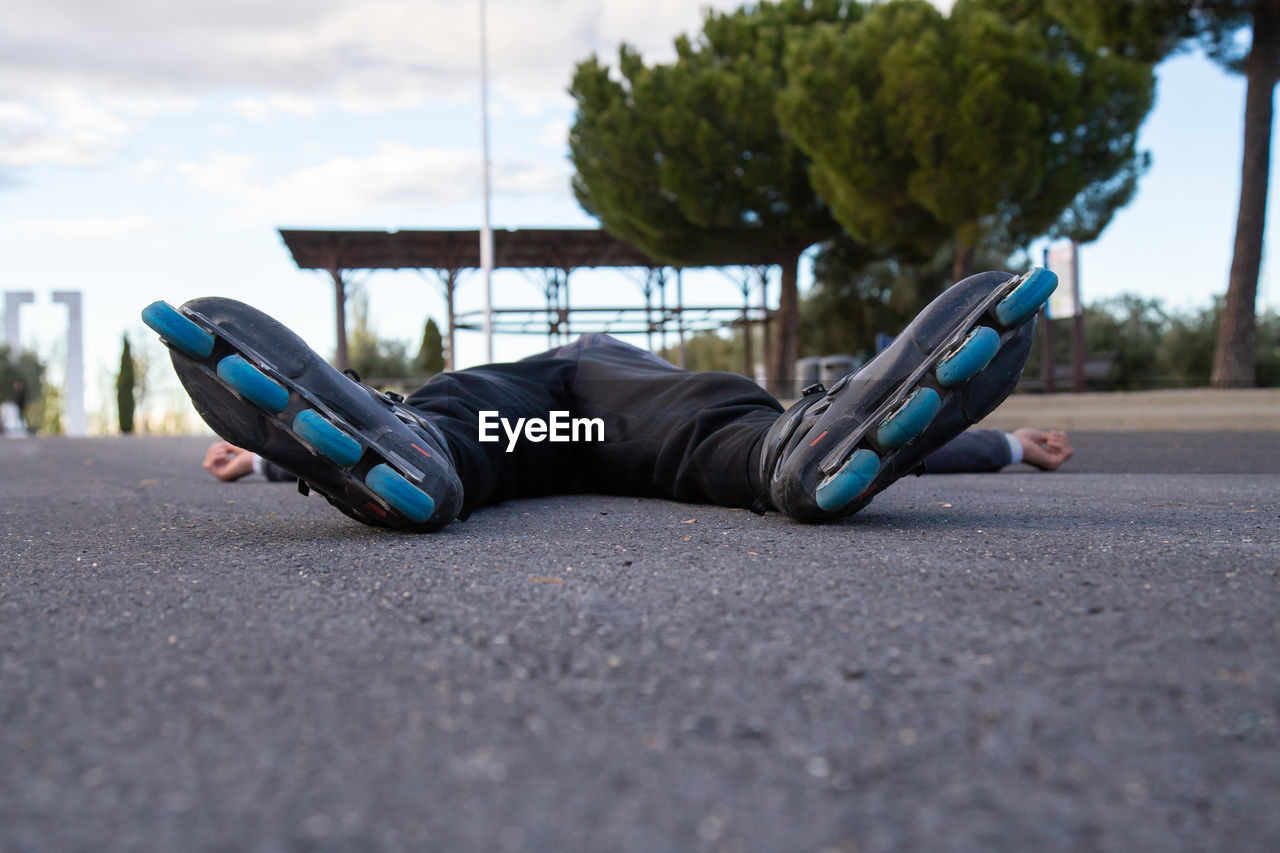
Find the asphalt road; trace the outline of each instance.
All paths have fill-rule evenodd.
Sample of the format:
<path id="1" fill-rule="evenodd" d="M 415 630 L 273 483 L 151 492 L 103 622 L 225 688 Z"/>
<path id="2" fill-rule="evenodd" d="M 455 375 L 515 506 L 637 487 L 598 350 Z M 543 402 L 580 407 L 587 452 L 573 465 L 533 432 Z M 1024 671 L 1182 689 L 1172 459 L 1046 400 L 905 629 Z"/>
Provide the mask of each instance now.
<path id="1" fill-rule="evenodd" d="M 909 478 L 846 523 L 814 528 L 739 511 L 645 500 L 582 496 L 509 503 L 427 537 L 371 531 L 285 485 L 214 482 L 198 468 L 202 439 L 0 440 L 0 850 L 292 850 L 296 849 L 571 850 L 1259 850 L 1280 848 L 1280 594 L 1280 436 L 1238 434 L 1076 434 L 1079 457 L 1062 472 Z"/>

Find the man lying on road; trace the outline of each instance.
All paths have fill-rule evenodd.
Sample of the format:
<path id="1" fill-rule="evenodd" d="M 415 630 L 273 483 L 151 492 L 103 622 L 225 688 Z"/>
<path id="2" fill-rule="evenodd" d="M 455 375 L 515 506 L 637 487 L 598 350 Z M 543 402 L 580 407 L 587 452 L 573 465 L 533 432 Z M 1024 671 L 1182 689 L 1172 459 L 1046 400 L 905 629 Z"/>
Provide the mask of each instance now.
<path id="1" fill-rule="evenodd" d="M 636 495 L 781 512 L 800 522 L 828 521 L 854 514 L 902 475 L 930 470 L 930 458 L 993 410 L 1014 389 L 1030 350 L 1037 313 L 1057 284 L 1054 274 L 1039 268 L 1021 276 L 993 271 L 969 277 L 942 293 L 879 355 L 829 389 L 813 385 L 787 410 L 753 381 L 737 374 L 683 371 L 653 354 L 604 335 L 586 335 L 573 343 L 514 363 L 488 365 L 437 375 L 408 398 L 384 394 L 333 368 L 285 326 L 248 305 L 217 297 L 192 300 L 178 310 L 161 301 L 147 307 L 142 318 L 168 344 L 175 369 L 201 417 L 230 445 L 253 452 L 299 479 L 299 491 L 317 490 L 342 512 L 366 524 L 422 532 L 434 531 L 482 506 L 513 498 L 565 493 Z M 977 430 L 961 440 L 973 456 L 981 443 L 1002 450 L 990 468 L 1021 458 L 1053 468 L 1070 456 L 1070 445 L 1062 433 L 1005 435 Z"/>

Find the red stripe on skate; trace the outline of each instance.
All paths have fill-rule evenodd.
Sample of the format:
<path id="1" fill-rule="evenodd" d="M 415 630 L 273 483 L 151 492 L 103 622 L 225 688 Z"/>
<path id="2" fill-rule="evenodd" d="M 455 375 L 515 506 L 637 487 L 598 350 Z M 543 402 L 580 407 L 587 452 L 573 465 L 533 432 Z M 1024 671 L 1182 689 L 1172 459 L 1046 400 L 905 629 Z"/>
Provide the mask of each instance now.
<path id="1" fill-rule="evenodd" d="M 828 434 L 828 430 L 824 430 L 821 434 L 810 443 L 810 446 L 813 447 L 820 441 Z"/>
<path id="2" fill-rule="evenodd" d="M 425 450 L 419 446 L 415 443 L 411 443 L 411 447 L 412 446 L 426 457 L 431 459 L 431 455 Z"/>
<path id="3" fill-rule="evenodd" d="M 386 511 L 372 502 L 366 502 L 365 506 L 369 509 L 373 511 L 380 516 L 386 517 Z"/>

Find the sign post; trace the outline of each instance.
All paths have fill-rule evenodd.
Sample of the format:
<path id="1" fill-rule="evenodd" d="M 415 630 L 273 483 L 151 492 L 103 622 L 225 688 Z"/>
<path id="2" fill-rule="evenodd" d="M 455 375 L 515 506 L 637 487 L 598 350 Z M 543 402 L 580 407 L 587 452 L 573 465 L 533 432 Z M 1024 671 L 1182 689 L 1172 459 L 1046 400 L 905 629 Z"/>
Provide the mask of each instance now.
<path id="1" fill-rule="evenodd" d="M 479 2 L 480 26 L 482 153 L 483 221 L 480 237 L 480 257 L 485 286 L 483 325 L 485 343 L 486 363 L 492 363 L 494 359 L 492 292 L 492 275 L 494 264 L 494 248 L 490 204 L 490 155 L 489 138 L 487 37 L 485 0 Z"/>
<path id="2" fill-rule="evenodd" d="M 1080 297 L 1079 244 L 1073 241 L 1068 244 L 1045 250 L 1045 265 L 1058 276 L 1060 282 L 1068 286 L 1058 288 L 1050 299 L 1047 308 L 1049 320 L 1072 318 L 1071 336 L 1073 389 L 1077 393 L 1085 391 L 1084 360 L 1084 337 L 1083 310 Z M 1050 387 L 1047 379 L 1046 390 Z"/>
<path id="3" fill-rule="evenodd" d="M 1085 392 L 1084 357 L 1084 319 L 1080 291 L 1080 264 L 1078 244 L 1074 240 L 1071 245 L 1073 254 L 1072 273 L 1072 282 L 1073 300 L 1076 309 L 1073 316 L 1072 337 L 1074 386 L 1077 393 Z"/>

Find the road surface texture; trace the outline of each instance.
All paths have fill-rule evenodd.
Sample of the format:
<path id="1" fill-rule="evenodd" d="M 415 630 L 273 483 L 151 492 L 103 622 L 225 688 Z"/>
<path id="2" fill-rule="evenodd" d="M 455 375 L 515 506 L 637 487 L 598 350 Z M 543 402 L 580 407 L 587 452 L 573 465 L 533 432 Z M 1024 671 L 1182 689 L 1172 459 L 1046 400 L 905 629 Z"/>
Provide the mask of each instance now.
<path id="1" fill-rule="evenodd" d="M 1076 434 L 1078 456 L 1064 471 L 908 478 L 845 523 L 817 528 L 741 511 L 637 499 L 578 496 L 508 503 L 426 537 L 368 530 L 286 484 L 214 482 L 197 466 L 207 441 L 191 438 L 0 440 L 0 850 L 804 850 L 1273 850 L 1280 847 L 1280 536 L 1280 441 L 1274 433 Z"/>

